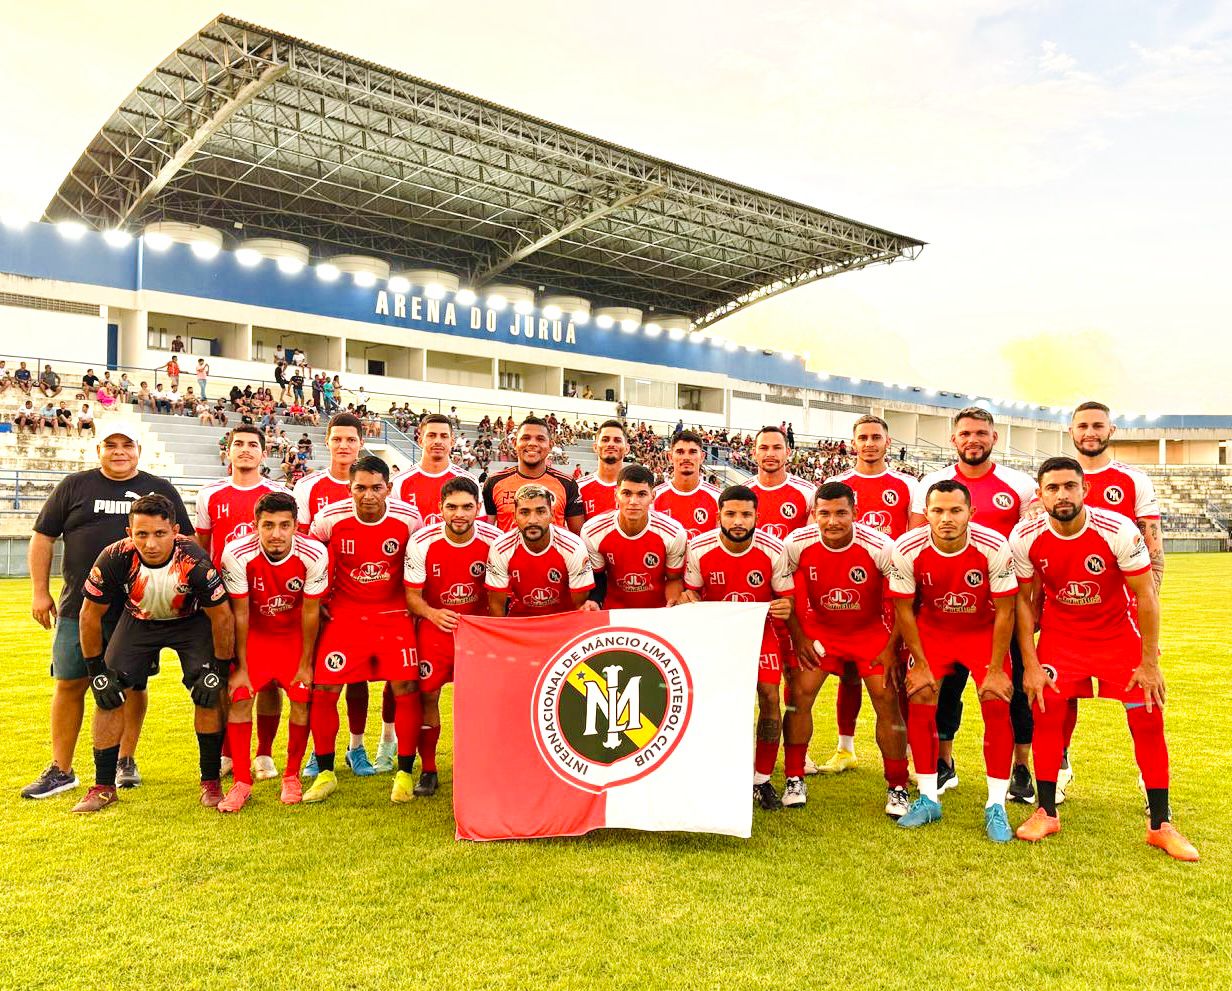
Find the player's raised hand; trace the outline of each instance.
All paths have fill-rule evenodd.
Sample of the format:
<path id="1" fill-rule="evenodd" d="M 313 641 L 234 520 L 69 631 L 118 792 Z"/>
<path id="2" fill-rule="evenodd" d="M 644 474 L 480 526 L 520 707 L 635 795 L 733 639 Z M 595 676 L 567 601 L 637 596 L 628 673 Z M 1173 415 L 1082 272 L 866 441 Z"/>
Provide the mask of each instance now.
<path id="1" fill-rule="evenodd" d="M 978 690 L 978 697 L 981 701 L 994 699 L 998 699 L 1007 703 L 1011 700 L 1013 692 L 1013 685 L 1010 676 L 1002 667 L 990 665 L 985 677 Z"/>
<path id="2" fill-rule="evenodd" d="M 1126 689 L 1127 693 L 1137 687 L 1142 689 L 1145 699 L 1145 707 L 1148 713 L 1157 705 L 1162 708 L 1165 703 L 1165 683 L 1162 670 L 1156 661 L 1144 662 L 1136 668 Z"/>
<path id="3" fill-rule="evenodd" d="M 57 610 L 55 602 L 49 593 L 40 593 L 36 592 L 33 598 L 31 614 L 34 620 L 45 629 L 51 629 L 57 618 Z"/>
<path id="4" fill-rule="evenodd" d="M 454 611 L 447 609 L 439 609 L 432 612 L 431 616 L 432 622 L 443 632 L 450 633 L 457 629 L 459 621 L 459 615 Z"/>
<path id="5" fill-rule="evenodd" d="M 1055 679 L 1050 676 L 1039 663 L 1024 664 L 1023 683 L 1023 691 L 1032 706 L 1038 705 L 1040 712 L 1045 712 L 1044 690 L 1049 687 L 1056 691 Z"/>

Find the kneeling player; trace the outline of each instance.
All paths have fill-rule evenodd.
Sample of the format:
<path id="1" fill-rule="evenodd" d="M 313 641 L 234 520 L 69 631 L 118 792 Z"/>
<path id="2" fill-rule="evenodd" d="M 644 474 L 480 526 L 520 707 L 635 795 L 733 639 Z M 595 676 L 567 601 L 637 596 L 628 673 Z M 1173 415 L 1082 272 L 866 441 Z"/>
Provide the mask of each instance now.
<path id="1" fill-rule="evenodd" d="M 408 547 L 405 570 L 406 598 L 411 614 L 419 618 L 416 631 L 423 716 L 418 750 L 423 762 L 420 778 L 412 794 L 431 797 L 438 789 L 436 750 L 441 731 L 439 700 L 443 685 L 453 680 L 454 656 L 454 633 L 462 615 L 487 615 L 487 605 L 484 580 L 491 545 L 503 535 L 495 526 L 478 520 L 480 489 L 470 476 L 459 476 L 443 484 L 439 508 L 442 521 L 416 532 Z"/>
<path id="2" fill-rule="evenodd" d="M 329 547 L 332 571 L 327 621 L 317 644 L 310 717 L 318 774 L 313 785 L 303 796 L 303 802 L 321 802 L 336 790 L 335 751 L 339 728 L 338 697 L 344 685 L 373 681 L 390 681 L 394 696 L 399 768 L 390 797 L 395 802 L 409 801 L 414 787 L 412 772 L 422 715 L 414 630 L 407 608 L 403 586 L 406 550 L 412 535 L 422 524 L 417 509 L 390 497 L 389 468 L 382 459 L 366 455 L 350 465 L 351 499 L 330 504 L 314 518 L 309 534 Z"/>
<path id="3" fill-rule="evenodd" d="M 780 685 L 785 661 L 772 620 L 786 620 L 791 616 L 793 584 L 783 543 L 757 527 L 758 495 L 748 487 L 736 484 L 723 490 L 718 501 L 719 529 L 689 540 L 686 550 L 685 587 L 680 602 L 705 601 L 769 602 L 757 675 L 758 717 L 753 780 L 753 799 L 765 810 L 778 810 L 784 805 L 770 780 L 777 759 L 781 729 Z M 798 786 L 803 791 L 802 777 Z"/>
<path id="4" fill-rule="evenodd" d="M 938 688 L 941 679 L 961 667 L 967 669 L 976 680 L 984 724 L 984 751 L 988 791 L 985 813 L 985 833 L 997 843 L 1012 840 L 1005 809 L 1014 746 L 1009 707 L 1012 690 L 1008 649 L 1013 629 L 1016 584 L 1008 542 L 998 533 L 973 522 L 969 490 L 957 480 L 941 480 L 930 486 L 924 498 L 928 527 L 908 532 L 895 543 L 889 592 L 896 600 L 897 626 L 912 655 L 907 661 L 908 735 L 916 768 L 920 796 L 898 823 L 910 829 L 941 819 L 937 772 L 939 742 L 936 723 Z"/>
<path id="5" fill-rule="evenodd" d="M 223 581 L 204 551 L 189 537 L 179 535 L 173 504 L 164 496 L 153 494 L 134 500 L 129 511 L 128 537 L 104 548 L 84 582 L 79 636 L 96 706 L 92 730 L 97 782 L 72 811 L 82 813 L 95 812 L 117 802 L 115 781 L 126 689 L 143 687 L 156 668 L 162 648 L 176 651 L 194 704 L 194 723 L 199 746 L 202 805 L 216 807 L 222 796 L 219 782 L 222 738 L 220 700 L 223 672 L 230 666 L 234 652 L 234 624 Z M 125 609 L 104 653 L 101 622 L 111 603 L 120 599 Z"/>
<path id="6" fill-rule="evenodd" d="M 793 800 L 797 794 L 804 799 L 804 759 L 813 728 L 812 705 L 828 673 L 841 677 L 851 665 L 867 687 L 876 713 L 876 737 L 883 757 L 887 794 L 885 812 L 896 820 L 908 811 L 906 736 L 896 688 L 886 679 L 886 669 L 894 666 L 897 638 L 884 619 L 884 586 L 891 573 L 892 542 L 888 536 L 854 520 L 855 493 L 843 482 L 827 482 L 817 488 L 813 502 L 813 524 L 792 532 L 785 543 L 794 584 L 795 610 L 789 622 L 800 667 L 788 673 L 791 695 L 784 721 L 786 788 L 783 804 L 804 804 Z"/>
<path id="7" fill-rule="evenodd" d="M 312 660 L 319 627 L 320 599 L 328 589 L 328 550 L 318 542 L 296 533 L 297 504 L 292 494 L 276 492 L 261 496 L 255 507 L 255 535 L 230 542 L 222 554 L 222 571 L 235 614 L 237 666 L 230 679 L 230 705 L 226 730 L 233 761 L 233 785 L 218 807 L 221 812 L 238 812 L 249 797 L 252 786 L 251 746 L 253 696 L 267 689 L 283 689 L 290 703 L 287 761 L 282 780 L 281 802 L 294 805 L 302 800 L 302 787 L 299 775 L 309 735 L 308 704 L 313 676 Z"/>
<path id="8" fill-rule="evenodd" d="M 1083 505 L 1089 487 L 1080 464 L 1070 457 L 1053 457 L 1042 463 L 1037 478 L 1045 514 L 1020 523 L 1011 534 L 1014 561 L 1021 587 L 1018 601 L 1019 639 L 1024 661 L 1024 688 L 1034 707 L 1033 743 L 1039 807 L 1018 829 L 1018 837 L 1035 842 L 1061 830 L 1057 809 L 1057 780 L 1062 758 L 1068 699 L 1088 694 L 1089 679 L 1098 680 L 1100 697 L 1114 698 L 1124 705 L 1137 761 L 1147 794 L 1150 820 L 1146 841 L 1179 860 L 1198 861 L 1198 851 L 1172 826 L 1169 799 L 1169 762 L 1163 723 L 1165 684 L 1159 664 L 1159 608 L 1147 545 L 1133 523 L 1121 515 Z M 1039 621 L 1039 644 L 1034 644 L 1033 586 L 1042 587 L 1046 600 Z"/>

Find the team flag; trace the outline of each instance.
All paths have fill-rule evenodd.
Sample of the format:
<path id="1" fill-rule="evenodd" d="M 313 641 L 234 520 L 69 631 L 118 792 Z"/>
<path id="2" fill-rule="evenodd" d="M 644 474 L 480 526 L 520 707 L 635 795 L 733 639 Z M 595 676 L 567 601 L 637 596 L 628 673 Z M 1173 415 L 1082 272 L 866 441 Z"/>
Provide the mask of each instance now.
<path id="1" fill-rule="evenodd" d="M 580 835 L 602 827 L 708 832 L 749 837 L 752 819 L 751 778 L 756 671 L 767 605 L 715 602 L 671 608 L 578 612 L 531 618 L 463 618 L 456 634 L 454 811 L 459 839 L 484 840 Z"/>

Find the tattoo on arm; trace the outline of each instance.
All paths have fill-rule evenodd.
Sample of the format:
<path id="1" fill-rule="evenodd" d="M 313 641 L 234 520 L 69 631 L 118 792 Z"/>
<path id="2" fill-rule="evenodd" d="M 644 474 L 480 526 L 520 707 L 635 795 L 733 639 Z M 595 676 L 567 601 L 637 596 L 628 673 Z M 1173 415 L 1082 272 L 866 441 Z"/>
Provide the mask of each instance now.
<path id="1" fill-rule="evenodd" d="M 1165 556 L 1162 530 L 1160 522 L 1156 520 L 1138 520 L 1137 525 L 1145 540 L 1151 562 L 1152 576 L 1157 594 L 1161 589 L 1165 564 Z"/>

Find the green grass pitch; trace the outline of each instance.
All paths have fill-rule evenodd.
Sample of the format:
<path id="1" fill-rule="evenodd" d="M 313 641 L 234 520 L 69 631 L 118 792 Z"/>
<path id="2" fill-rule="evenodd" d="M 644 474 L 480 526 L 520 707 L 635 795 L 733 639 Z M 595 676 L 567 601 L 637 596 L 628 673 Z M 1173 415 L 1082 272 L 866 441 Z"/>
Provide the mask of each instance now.
<path id="1" fill-rule="evenodd" d="M 971 696 L 956 755 L 962 786 L 945 797 L 945 820 L 918 833 L 899 830 L 881 813 L 884 792 L 867 703 L 860 720 L 860 768 L 835 780 L 811 779 L 807 810 L 756 815 L 752 840 L 610 831 L 575 840 L 480 844 L 455 843 L 450 806 L 451 762 L 446 728 L 440 795 L 399 808 L 388 803 L 389 776 L 359 780 L 340 770 L 341 791 L 323 806 L 284 808 L 277 803 L 277 782 L 260 783 L 242 815 L 227 818 L 198 807 L 189 700 L 170 664 L 152 684 L 150 713 L 138 757 L 147 783 L 105 814 L 80 819 L 67 813 L 80 792 L 41 802 L 20 800 L 17 793 L 48 761 L 49 635 L 29 619 L 29 582 L 0 581 L 0 947 L 0 988 L 354 989 L 539 988 L 1232 988 L 1232 817 L 1223 802 L 1232 731 L 1228 644 L 1232 636 L 1232 555 L 1171 557 L 1164 597 L 1164 645 L 1175 820 L 1203 853 L 1200 865 L 1182 865 L 1147 847 L 1129 737 L 1118 705 L 1084 702 L 1073 751 L 1076 776 L 1059 836 L 1039 845 L 994 846 L 983 836 L 979 718 Z M 818 701 L 814 757 L 826 757 L 833 740 L 833 682 Z M 76 753 L 80 777 L 93 779 L 88 735 Z M 274 747 L 280 766 L 286 727 Z M 1014 825 L 1028 813 L 1014 806 Z"/>

